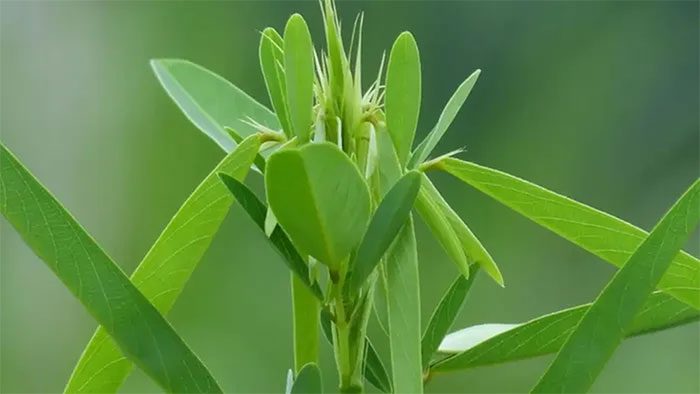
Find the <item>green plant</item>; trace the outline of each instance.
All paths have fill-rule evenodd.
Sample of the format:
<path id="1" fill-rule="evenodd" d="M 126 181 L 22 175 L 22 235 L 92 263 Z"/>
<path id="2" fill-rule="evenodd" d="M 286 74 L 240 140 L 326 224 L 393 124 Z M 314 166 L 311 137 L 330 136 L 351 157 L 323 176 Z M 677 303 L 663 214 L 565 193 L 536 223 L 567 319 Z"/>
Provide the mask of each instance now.
<path id="1" fill-rule="evenodd" d="M 164 88 L 192 122 L 229 153 L 180 208 L 129 280 L 51 194 L 3 146 L 0 158 L 0 210 L 34 250 L 101 323 L 67 385 L 66 392 L 116 392 L 134 362 L 165 389 L 174 392 L 221 392 L 221 387 L 163 317 L 172 306 L 235 199 L 269 240 L 290 270 L 294 317 L 294 371 L 289 374 L 287 392 L 321 392 L 318 355 L 321 335 L 333 346 L 341 392 L 362 391 L 366 380 L 384 392 L 421 392 L 425 383 L 441 373 L 549 353 L 560 352 L 534 391 L 586 391 L 624 335 L 638 335 L 699 319 L 700 261 L 679 250 L 700 219 L 700 186 L 697 181 L 649 234 L 619 219 L 512 176 L 455 158 L 459 151 L 428 159 L 475 85 L 480 71 L 473 72 L 456 90 L 428 136 L 413 149 L 421 98 L 421 74 L 418 48 L 410 32 L 399 35 L 390 52 L 385 79 L 382 60 L 379 73 L 367 91 L 361 91 L 362 15 L 356 19 L 349 48 L 346 52 L 334 3 L 322 3 L 326 51 L 315 51 L 304 18 L 293 15 L 281 35 L 270 27 L 261 33 L 260 63 L 274 113 L 229 83 L 199 66 L 180 60 L 156 60 L 151 64 Z M 448 173 L 621 269 L 594 303 L 551 314 L 519 326 L 476 326 L 447 335 L 480 269 L 502 286 L 504 279 L 490 254 L 426 176 L 430 170 Z M 419 315 L 420 305 L 417 248 L 411 213 L 414 207 L 453 261 L 459 273 L 423 330 Z M 390 336 L 390 369 L 366 336 L 373 309 Z M 251 167 L 265 177 L 266 201 L 262 201 L 242 182 Z"/>

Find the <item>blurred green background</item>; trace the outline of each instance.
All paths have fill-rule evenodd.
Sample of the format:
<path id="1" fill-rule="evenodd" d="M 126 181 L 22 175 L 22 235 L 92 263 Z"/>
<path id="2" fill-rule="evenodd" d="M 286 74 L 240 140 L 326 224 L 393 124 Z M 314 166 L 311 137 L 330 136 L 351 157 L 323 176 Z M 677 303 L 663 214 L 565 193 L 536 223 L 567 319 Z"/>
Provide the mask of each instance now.
<path id="1" fill-rule="evenodd" d="M 442 152 L 466 145 L 465 158 L 518 175 L 619 216 L 648 230 L 699 172 L 698 2 L 427 2 L 339 2 L 347 34 L 357 11 L 365 10 L 364 70 L 376 70 L 381 54 L 402 30 L 413 31 L 421 49 L 424 89 L 419 134 L 426 134 L 456 86 L 477 67 L 484 70 L 477 86 L 438 149 Z M 179 205 L 224 154 L 189 123 L 161 89 L 147 63 L 157 57 L 187 58 L 224 76 L 264 103 L 268 103 L 257 61 L 258 32 L 270 25 L 280 29 L 291 12 L 300 11 L 309 21 L 317 44 L 322 41 L 317 2 L 167 2 L 1 1 L 1 98 L 0 127 L 2 141 L 40 178 L 128 273 L 134 268 Z M 236 206 L 168 318 L 229 392 L 281 392 L 292 359 L 291 322 L 287 271 L 259 233 Z M 453 179 L 437 174 L 432 177 L 500 264 L 508 285 L 503 290 L 483 276 L 478 279 L 456 327 L 487 322 L 517 322 L 591 300 L 613 273 L 611 266 L 549 233 Z M 1 392 L 60 392 L 96 324 L 78 302 L 32 253 L 3 219 L 1 243 Z M 596 392 L 700 392 L 700 325 L 693 324 L 624 342 L 594 386 Z M 531 388 L 551 358 L 544 358 L 435 377 L 428 389 L 434 392 L 521 392 Z M 418 228 L 424 319 L 457 272 L 422 223 Z M 147 392 L 158 388 L 137 370 L 124 387 L 125 392 Z M 329 347 L 323 346 L 327 387 L 335 386 L 335 374 Z M 687 249 L 698 255 L 696 236 Z M 249 181 L 261 191 L 259 177 Z"/>

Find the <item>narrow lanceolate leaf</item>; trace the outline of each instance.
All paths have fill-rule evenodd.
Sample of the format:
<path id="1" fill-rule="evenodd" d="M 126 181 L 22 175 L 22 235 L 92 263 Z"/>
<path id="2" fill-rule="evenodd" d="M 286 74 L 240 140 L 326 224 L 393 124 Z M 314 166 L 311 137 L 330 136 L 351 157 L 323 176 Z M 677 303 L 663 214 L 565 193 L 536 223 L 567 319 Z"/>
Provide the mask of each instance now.
<path id="1" fill-rule="evenodd" d="M 208 248 L 214 236 L 233 202 L 233 198 L 217 177 L 217 173 L 222 172 L 239 179 L 244 178 L 260 146 L 260 139 L 256 134 L 245 139 L 235 150 L 223 159 L 195 190 L 180 208 L 131 276 L 131 281 L 162 314 L 166 314 L 172 307 L 196 266 Z M 125 357 L 103 327 L 99 327 L 85 349 L 65 389 L 66 392 L 116 392 L 132 369 L 132 363 Z"/>
<path id="2" fill-rule="evenodd" d="M 467 258 L 459 238 L 440 205 L 431 195 L 428 185 L 429 180 L 423 175 L 424 181 L 415 204 L 417 210 L 419 214 L 443 248 L 465 278 L 469 278 L 469 266 Z"/>
<path id="3" fill-rule="evenodd" d="M 281 67 L 284 63 L 284 52 L 283 54 L 284 41 L 274 28 L 269 27 L 262 31 L 259 49 L 259 53 L 261 68 L 269 96 L 274 110 L 285 134 L 291 139 L 293 135 L 289 117 L 286 94 L 286 80 L 284 71 Z"/>
<path id="4" fill-rule="evenodd" d="M 313 47 L 309 30 L 305 21 L 301 15 L 295 14 L 290 17 L 285 28 L 284 35 L 284 50 L 287 103 L 291 125 L 294 133 L 302 143 L 309 140 L 311 130 L 313 99 L 314 68 L 313 59 Z"/>
<path id="5" fill-rule="evenodd" d="M 264 158 L 259 152 L 255 157 L 253 162 L 257 170 L 262 174 L 264 174 L 265 166 L 266 163 Z M 236 144 L 241 144 L 244 139 L 237 131 L 230 127 L 225 127 L 225 130 L 230 137 L 234 140 Z"/>
<path id="6" fill-rule="evenodd" d="M 394 43 L 391 51 L 387 68 L 385 105 L 387 128 L 391 136 L 399 161 L 403 166 L 406 162 L 411 149 L 418 121 L 421 99 L 421 74 L 419 53 L 415 39 L 410 32 L 402 32 Z"/>
<path id="7" fill-rule="evenodd" d="M 423 184 L 426 193 L 431 201 L 431 205 L 436 205 L 440 210 L 456 235 L 462 247 L 463 252 L 470 262 L 475 262 L 496 281 L 499 285 L 503 286 L 504 282 L 503 277 L 497 265 L 489 253 L 468 227 L 446 201 L 428 177 L 424 175 Z"/>
<path id="8" fill-rule="evenodd" d="M 323 300 L 323 295 L 317 283 L 311 283 L 308 266 L 304 260 L 299 254 L 287 236 L 278 225 L 269 236 L 268 238 L 282 258 L 284 262 L 288 267 L 312 292 L 319 300 Z M 223 182 L 244 210 L 258 227 L 262 231 L 264 231 L 265 225 L 265 217 L 267 208 L 259 198 L 245 185 L 241 182 L 229 176 L 221 174 L 221 178 Z"/>
<path id="9" fill-rule="evenodd" d="M 432 371 L 445 372 L 496 364 L 531 358 L 557 352 L 569 336 L 591 304 L 586 304 L 543 316 L 522 324 L 484 324 L 470 327 L 450 334 L 445 337 L 438 350 L 438 352 L 455 355 L 436 363 L 431 367 Z M 627 338 L 670 328 L 700 320 L 700 312 L 689 306 L 662 292 L 655 292 L 647 301 L 631 328 L 625 331 Z"/>
<path id="10" fill-rule="evenodd" d="M 436 165 L 441 168 L 526 217 L 601 258 L 617 266 L 622 266 L 647 236 L 646 232 L 622 220 L 524 180 L 502 172 L 475 164 L 448 157 Z M 700 260 L 683 252 L 676 256 L 659 284 L 659 288 L 686 303 L 700 309 Z"/>
<path id="11" fill-rule="evenodd" d="M 324 264 L 335 267 L 356 247 L 365 231 L 369 217 L 369 193 L 366 183 L 356 167 L 345 154 L 334 145 L 329 143 L 315 143 L 306 145 L 299 149 L 290 149 L 279 151 L 269 157 L 267 167 L 265 181 L 268 200 L 280 226 L 284 229 L 303 255 L 311 255 Z"/>
<path id="12" fill-rule="evenodd" d="M 173 59 L 157 59 L 151 61 L 151 65 L 159 81 L 168 94 L 192 123 L 219 145 L 224 151 L 229 152 L 237 145 L 226 132 L 224 127 L 229 126 L 246 137 L 258 131 L 246 121 L 250 118 L 274 131 L 280 128 L 276 115 L 238 88 L 220 76 L 200 66 L 185 60 Z"/>
<path id="13" fill-rule="evenodd" d="M 440 116 L 437 123 L 425 139 L 419 146 L 413 154 L 409 164 L 409 168 L 413 168 L 426 160 L 441 139 L 461 108 L 471 91 L 480 73 L 480 70 L 476 70 L 459 86 L 447 103 Z"/>
<path id="14" fill-rule="evenodd" d="M 422 365 L 424 370 L 429 366 L 430 362 L 443 339 L 450 329 L 461 310 L 476 275 L 477 265 L 473 265 L 469 280 L 460 275 L 452 284 L 442 298 L 432 315 L 428 325 L 423 335 L 421 343 Z"/>
<path id="15" fill-rule="evenodd" d="M 0 143 L 0 211 L 26 242 L 78 299 L 116 342 L 124 353 L 163 388 L 170 392 L 221 392 L 219 386 L 198 358 L 187 346 L 165 319 L 133 284 L 121 270 L 47 190 L 29 173 L 6 147 Z"/>
<path id="16" fill-rule="evenodd" d="M 319 394 L 323 393 L 321 375 L 320 369 L 318 367 L 316 363 L 308 363 L 303 366 L 297 375 L 292 385 L 290 393 L 295 394 Z"/>
<path id="17" fill-rule="evenodd" d="M 302 280 L 292 274 L 291 279 L 292 308 L 293 314 L 294 358 L 295 371 L 300 374 L 303 366 L 309 363 L 318 363 L 319 351 L 320 315 L 320 302 L 308 288 Z"/>
<path id="18" fill-rule="evenodd" d="M 584 315 L 544 375 L 532 391 L 538 393 L 564 393 L 585 392 L 590 388 L 599 374 L 622 340 L 625 330 L 627 330 L 675 256 L 700 222 L 700 180 L 697 180 L 661 220 L 619 271 L 615 275 Z"/>
<path id="19" fill-rule="evenodd" d="M 352 271 L 347 283 L 349 294 L 353 295 L 358 291 L 367 278 L 373 271 L 407 219 L 409 215 L 421 184 L 421 174 L 416 171 L 411 171 L 403 176 L 384 197 L 377 208 L 350 267 Z"/>

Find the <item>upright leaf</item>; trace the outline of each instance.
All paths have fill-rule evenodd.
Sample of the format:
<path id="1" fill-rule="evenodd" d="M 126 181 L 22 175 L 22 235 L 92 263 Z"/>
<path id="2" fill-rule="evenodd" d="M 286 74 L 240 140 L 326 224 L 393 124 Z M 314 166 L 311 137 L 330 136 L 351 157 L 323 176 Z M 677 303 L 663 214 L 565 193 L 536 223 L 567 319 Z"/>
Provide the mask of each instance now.
<path id="1" fill-rule="evenodd" d="M 640 245 L 647 235 L 644 231 L 622 220 L 526 181 L 508 174 L 472 163 L 448 157 L 436 165 L 441 168 L 526 217 L 601 258 L 617 266 L 621 266 Z M 659 284 L 659 288 L 694 307 L 700 309 L 700 260 L 681 251 L 674 259 L 671 265 Z"/>
<path id="2" fill-rule="evenodd" d="M 284 150 L 271 155 L 266 170 L 265 183 L 269 203 L 279 223 L 303 255 L 310 255 L 331 267 L 336 267 L 358 243 L 363 235 L 369 219 L 369 193 L 366 183 L 356 167 L 345 154 L 334 145 L 329 143 L 313 143 L 300 148 Z"/>
<path id="3" fill-rule="evenodd" d="M 309 363 L 304 365 L 298 373 L 291 388 L 291 394 L 319 394 L 323 393 L 321 375 L 320 369 L 318 367 L 316 363 Z"/>
<path id="4" fill-rule="evenodd" d="M 259 131 L 246 121 L 251 119 L 273 130 L 277 130 L 280 126 L 274 113 L 256 101 L 244 92 L 220 76 L 200 66 L 185 60 L 173 59 L 157 59 L 151 61 L 151 65 L 159 81 L 168 94 L 192 123 L 196 126 L 227 152 L 231 152 L 236 145 L 223 128 L 229 126 L 246 137 Z"/>
<path id="5" fill-rule="evenodd" d="M 374 214 L 367 230 L 364 235 L 361 243 L 350 266 L 352 271 L 347 282 L 348 291 L 351 295 L 356 293 L 374 269 L 408 218 L 421 184 L 421 174 L 415 171 L 411 171 L 402 177 L 383 198 Z"/>
<path id="6" fill-rule="evenodd" d="M 425 370 L 429 365 L 431 360 L 443 339 L 450 329 L 459 314 L 476 275 L 477 265 L 473 265 L 471 274 L 468 279 L 461 275 L 454 281 L 442 298 L 433 313 L 421 341 L 422 366 Z"/>
<path id="7" fill-rule="evenodd" d="M 630 326 L 646 300 L 655 288 L 674 257 L 700 222 L 700 180 L 696 180 L 690 188 L 660 221 L 650 234 L 608 284 L 585 314 L 533 391 L 539 393 L 563 393 L 584 392 L 589 389 L 623 338 L 623 334 Z"/>
<path id="8" fill-rule="evenodd" d="M 121 270 L 46 189 L 29 173 L 6 147 L 0 143 L 0 211 L 26 242 L 79 300 L 115 341 L 124 353 L 163 388 L 171 392 L 221 392 L 219 386 L 206 368 L 158 311 L 130 281 Z"/>
<path id="9" fill-rule="evenodd" d="M 484 324 L 470 327 L 447 335 L 439 347 L 440 352 L 450 354 L 459 353 L 438 362 L 430 368 L 434 372 L 446 372 L 502 363 L 550 354 L 558 351 L 591 304 L 586 304 L 539 317 L 523 324 Z M 700 320 L 700 312 L 689 306 L 662 292 L 655 292 L 647 301 L 631 328 L 625 331 L 625 336 L 630 337 L 657 331 Z"/>
<path id="10" fill-rule="evenodd" d="M 293 134 L 289 118 L 286 94 L 286 80 L 284 71 L 281 67 L 285 63 L 283 50 L 284 42 L 282 38 L 275 29 L 269 27 L 262 31 L 259 49 L 259 53 L 261 68 L 271 102 L 281 126 L 287 137 L 291 138 Z"/>
<path id="11" fill-rule="evenodd" d="M 293 275 L 291 277 L 291 287 L 293 318 L 294 352 L 294 357 L 295 371 L 301 375 L 303 365 L 310 363 L 318 363 L 319 351 L 320 315 L 320 302 L 303 282 L 300 278 Z"/>
<path id="12" fill-rule="evenodd" d="M 430 154 L 444 135 L 469 95 L 481 71 L 476 70 L 459 86 L 447 103 L 440 116 L 437 123 L 425 139 L 414 152 L 410 161 L 409 168 L 413 168 L 423 162 Z"/>
<path id="13" fill-rule="evenodd" d="M 393 45 L 388 62 L 386 81 L 386 94 L 385 103 L 387 128 L 391 136 L 401 166 L 405 164 L 411 149 L 417 126 L 421 100 L 421 74 L 419 53 L 416 42 L 412 34 L 408 32 L 402 32 Z"/>
<path id="14" fill-rule="evenodd" d="M 284 52 L 287 101 L 291 125 L 294 133 L 302 143 L 309 140 L 312 120 L 314 73 L 313 52 L 313 47 L 309 30 L 305 21 L 301 15 L 293 14 L 288 21 L 284 33 Z"/>

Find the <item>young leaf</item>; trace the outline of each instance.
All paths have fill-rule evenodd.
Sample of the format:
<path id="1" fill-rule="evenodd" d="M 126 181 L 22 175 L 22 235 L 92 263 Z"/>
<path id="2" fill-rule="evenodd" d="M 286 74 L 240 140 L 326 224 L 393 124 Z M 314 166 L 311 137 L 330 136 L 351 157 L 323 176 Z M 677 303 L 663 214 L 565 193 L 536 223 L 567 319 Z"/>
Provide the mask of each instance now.
<path id="1" fill-rule="evenodd" d="M 277 130 L 280 126 L 274 113 L 223 78 L 204 68 L 188 61 L 175 59 L 157 59 L 151 61 L 151 65 L 159 81 L 168 94 L 183 112 L 190 121 L 214 141 L 226 152 L 231 152 L 236 145 L 223 128 L 229 126 L 246 137 L 258 131 L 245 120 L 251 119 L 273 130 Z"/>
<path id="2" fill-rule="evenodd" d="M 79 300 L 115 341 L 124 353 L 165 390 L 172 392 L 221 392 L 220 388 L 207 369 L 163 317 L 77 222 L 16 158 L 4 145 L 0 145 L 0 211 L 30 247 L 47 265 Z"/>
<path id="3" fill-rule="evenodd" d="M 435 372 L 446 372 L 514 361 L 550 354 L 558 351 L 591 304 L 586 304 L 542 316 L 522 324 L 483 324 L 467 328 L 447 335 L 437 351 L 444 353 L 460 353 L 435 363 L 430 369 Z M 631 328 L 625 331 L 627 338 L 670 328 L 700 320 L 700 312 L 689 306 L 662 292 L 655 292 L 647 301 L 642 311 L 636 318 Z"/>
<path id="4" fill-rule="evenodd" d="M 434 311 L 427 327 L 423 335 L 421 343 L 422 365 L 424 370 L 428 367 L 433 356 L 443 339 L 450 329 L 461 310 L 474 279 L 478 265 L 473 265 L 468 279 L 461 275 L 454 281 L 448 290 L 443 296 L 440 302 Z"/>
<path id="5" fill-rule="evenodd" d="M 266 159 L 258 152 L 255 157 L 253 162 L 255 166 L 255 168 L 259 173 L 264 174 L 265 169 Z M 236 144 L 241 144 L 244 138 L 236 131 L 228 126 L 224 128 L 228 135 L 234 140 Z"/>
<path id="6" fill-rule="evenodd" d="M 312 283 L 309 279 L 309 270 L 307 264 L 297 251 L 287 236 L 278 225 L 269 236 L 268 238 L 282 258 L 284 262 L 288 267 L 312 292 L 319 300 L 323 300 L 323 295 L 317 283 Z M 225 185 L 260 230 L 264 232 L 265 218 L 267 208 L 247 186 L 239 181 L 226 175 L 220 174 L 221 179 Z"/>
<path id="7" fill-rule="evenodd" d="M 286 97 L 286 80 L 284 72 L 280 67 L 285 63 L 283 50 L 284 42 L 282 38 L 274 28 L 268 27 L 262 32 L 259 50 L 260 63 L 267 90 L 273 107 L 284 132 L 290 139 L 293 135 L 290 123 Z"/>
<path id="8" fill-rule="evenodd" d="M 445 200 L 428 177 L 424 175 L 423 182 L 423 186 L 433 205 L 438 206 L 440 210 L 456 235 L 460 242 L 463 251 L 470 261 L 474 262 L 481 266 L 499 285 L 503 286 L 504 282 L 503 277 L 498 267 L 493 259 L 487 251 L 465 223 L 461 219 Z"/>
<path id="9" fill-rule="evenodd" d="M 356 294 L 366 279 L 372 272 L 399 231 L 406 221 L 410 212 L 421 185 L 421 174 L 416 171 L 411 171 L 402 177 L 383 198 L 377 209 L 361 242 L 353 261 L 350 266 L 352 271 L 347 282 L 349 295 Z"/>
<path id="10" fill-rule="evenodd" d="M 260 139 L 256 134 L 247 138 L 219 163 L 215 169 L 206 177 L 179 209 L 131 276 L 131 281 L 162 314 L 166 314 L 172 307 L 196 266 L 208 248 L 213 238 L 234 200 L 218 179 L 217 173 L 222 172 L 239 179 L 244 179 L 260 146 Z M 132 364 L 122 353 L 103 327 L 98 327 L 77 364 L 65 389 L 66 392 L 116 392 L 132 369 Z"/>
<path id="11" fill-rule="evenodd" d="M 369 217 L 369 193 L 366 183 L 356 167 L 345 154 L 334 145 L 329 143 L 316 143 L 306 145 L 300 149 L 289 149 L 277 152 L 270 156 L 267 166 L 265 181 L 268 200 L 280 226 L 284 229 L 302 254 L 312 256 L 331 267 L 336 267 L 357 245 L 365 230 Z"/>
<path id="12" fill-rule="evenodd" d="M 310 136 L 312 120 L 314 73 L 313 47 L 309 30 L 305 21 L 301 15 L 293 14 L 288 21 L 284 33 L 284 50 L 287 105 L 292 128 L 301 143 L 308 141 Z"/>
<path id="13" fill-rule="evenodd" d="M 481 71 L 476 70 L 459 86 L 447 103 L 440 116 L 437 123 L 425 139 L 414 152 L 409 163 L 409 168 L 414 168 L 425 160 L 437 145 L 454 119 L 469 95 Z"/>
<path id="14" fill-rule="evenodd" d="M 317 364 L 313 363 L 306 363 L 298 373 L 291 388 L 291 394 L 323 394 L 321 374 Z"/>
<path id="15" fill-rule="evenodd" d="M 648 234 L 644 231 L 622 220 L 531 183 L 508 174 L 472 163 L 452 158 L 448 158 L 439 162 L 437 166 L 535 222 L 618 267 L 622 265 L 639 246 Z M 700 260 L 681 251 L 677 256 L 660 282 L 659 288 L 696 308 L 700 308 Z"/>
<path id="16" fill-rule="evenodd" d="M 295 370 L 300 376 L 303 372 L 302 368 L 305 364 L 312 363 L 318 363 L 319 349 L 320 309 L 320 302 L 308 288 L 302 280 L 292 274 L 291 279 L 291 290 L 292 296 L 293 318 L 294 350 L 294 360 Z"/>
<path id="17" fill-rule="evenodd" d="M 421 99 L 421 73 L 418 47 L 412 34 L 408 32 L 402 32 L 393 45 L 388 62 L 386 81 L 386 94 L 385 103 L 387 128 L 390 134 L 400 163 L 404 165 L 409 155 L 415 134 L 419 115 Z"/>
<path id="18" fill-rule="evenodd" d="M 650 233 L 649 237 L 644 241 L 607 285 L 584 315 L 555 358 L 544 375 L 532 391 L 538 393 L 558 393 L 584 392 L 589 389 L 622 340 L 624 331 L 628 329 L 638 312 L 654 289 L 675 256 L 700 222 L 700 180 L 696 180 L 686 193 L 680 198 Z"/>

